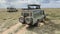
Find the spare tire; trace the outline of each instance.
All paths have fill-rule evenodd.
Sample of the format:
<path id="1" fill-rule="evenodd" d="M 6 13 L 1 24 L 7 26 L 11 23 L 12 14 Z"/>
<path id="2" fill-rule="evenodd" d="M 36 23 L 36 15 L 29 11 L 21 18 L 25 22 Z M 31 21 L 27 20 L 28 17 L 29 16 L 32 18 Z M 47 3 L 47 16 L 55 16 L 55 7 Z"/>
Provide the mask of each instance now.
<path id="1" fill-rule="evenodd" d="M 23 24 L 25 24 L 25 20 L 22 16 L 21 18 L 20 16 L 19 21 L 20 22 Z"/>
<path id="2" fill-rule="evenodd" d="M 31 25 L 33 24 L 33 19 L 31 18 L 27 18 L 25 19 L 26 23 L 26 24 Z"/>

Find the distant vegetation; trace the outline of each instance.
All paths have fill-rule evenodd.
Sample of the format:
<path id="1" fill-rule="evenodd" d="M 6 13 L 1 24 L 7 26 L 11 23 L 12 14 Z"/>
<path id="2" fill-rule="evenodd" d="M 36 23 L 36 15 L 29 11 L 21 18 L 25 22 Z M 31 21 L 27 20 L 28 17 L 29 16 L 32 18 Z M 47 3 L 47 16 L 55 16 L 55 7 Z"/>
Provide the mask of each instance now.
<path id="1" fill-rule="evenodd" d="M 46 11 L 45 12 L 48 18 L 53 19 L 60 19 L 60 8 L 49 8 L 45 9 L 42 9 Z"/>

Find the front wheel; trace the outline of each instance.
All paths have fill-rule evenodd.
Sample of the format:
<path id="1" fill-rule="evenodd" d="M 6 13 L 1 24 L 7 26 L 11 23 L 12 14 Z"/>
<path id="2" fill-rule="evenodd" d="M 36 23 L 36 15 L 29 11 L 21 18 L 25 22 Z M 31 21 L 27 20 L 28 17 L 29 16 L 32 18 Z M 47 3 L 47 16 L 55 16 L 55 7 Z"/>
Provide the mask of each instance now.
<path id="1" fill-rule="evenodd" d="M 44 16 L 44 20 L 46 20 L 46 16 Z"/>

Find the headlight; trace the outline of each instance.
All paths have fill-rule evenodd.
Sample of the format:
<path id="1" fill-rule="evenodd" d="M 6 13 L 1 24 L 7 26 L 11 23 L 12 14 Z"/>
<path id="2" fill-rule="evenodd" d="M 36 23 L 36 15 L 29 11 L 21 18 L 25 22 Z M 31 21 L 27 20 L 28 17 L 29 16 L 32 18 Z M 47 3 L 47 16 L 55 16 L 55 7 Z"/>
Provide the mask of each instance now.
<path id="1" fill-rule="evenodd" d="M 24 17 L 20 17 L 19 20 L 22 24 L 24 21 Z"/>

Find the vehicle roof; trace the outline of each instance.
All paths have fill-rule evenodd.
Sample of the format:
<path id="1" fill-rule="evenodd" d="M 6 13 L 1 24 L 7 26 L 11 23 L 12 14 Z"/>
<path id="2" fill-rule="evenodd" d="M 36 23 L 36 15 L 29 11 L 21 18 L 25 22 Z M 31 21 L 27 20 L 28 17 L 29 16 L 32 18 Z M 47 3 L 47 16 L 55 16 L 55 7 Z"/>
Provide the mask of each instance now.
<path id="1" fill-rule="evenodd" d="M 34 10 L 34 9 L 22 8 L 22 10 Z M 36 10 L 36 9 L 35 8 L 35 10 Z"/>
<path id="2" fill-rule="evenodd" d="M 24 10 L 21 12 L 38 12 L 43 10 L 40 9 L 36 9 L 32 10 Z"/>
<path id="3" fill-rule="evenodd" d="M 39 6 L 41 5 L 35 4 L 30 4 L 27 6 Z"/>

